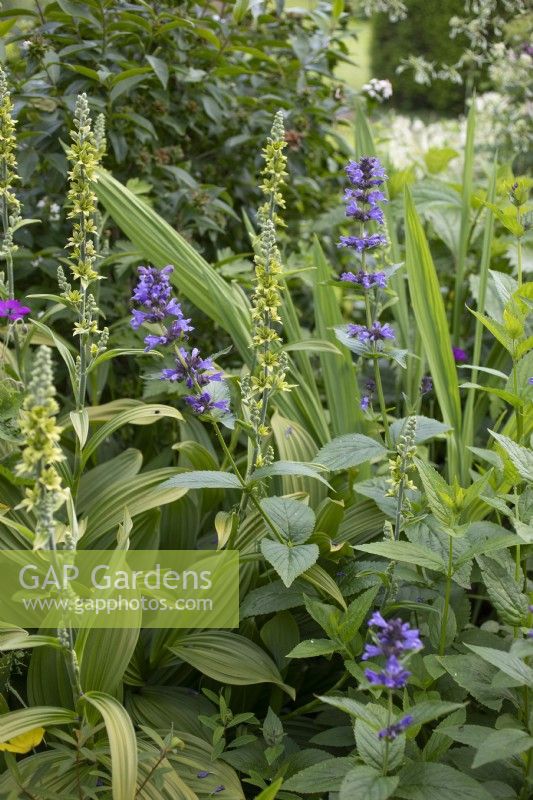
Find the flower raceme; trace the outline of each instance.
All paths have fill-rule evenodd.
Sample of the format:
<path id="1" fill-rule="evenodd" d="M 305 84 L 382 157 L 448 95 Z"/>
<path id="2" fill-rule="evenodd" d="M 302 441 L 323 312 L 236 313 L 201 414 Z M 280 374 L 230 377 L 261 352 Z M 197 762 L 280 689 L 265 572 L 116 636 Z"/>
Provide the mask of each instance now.
<path id="1" fill-rule="evenodd" d="M 379 672 L 369 669 L 365 669 L 365 676 L 372 685 L 395 689 L 404 688 L 411 673 L 405 669 L 402 660 L 408 653 L 420 650 L 423 646 L 417 629 L 412 629 L 409 624 L 398 618 L 386 621 L 378 611 L 371 616 L 368 624 L 370 628 L 378 628 L 373 633 L 374 643 L 366 645 L 362 658 L 364 660 L 384 656 L 386 660 L 385 669 Z"/>
<path id="2" fill-rule="evenodd" d="M 132 301 L 141 307 L 132 309 L 131 327 L 136 331 L 144 324 L 159 325 L 159 332 L 147 334 L 144 340 L 147 352 L 159 347 L 174 345 L 175 366 L 163 369 L 160 375 L 161 379 L 184 384 L 193 394 L 186 396 L 185 401 L 195 414 L 205 414 L 215 410 L 229 412 L 229 405 L 226 399 L 216 400 L 206 388 L 213 382 L 223 382 L 222 373 L 216 371 L 211 358 L 203 358 L 197 348 L 188 351 L 183 345 L 194 328 L 191 324 L 191 319 L 184 316 L 180 303 L 172 295 L 170 276 L 173 270 L 172 264 L 160 270 L 150 266 L 142 266 L 138 268 L 139 280 L 133 292 Z"/>
<path id="3" fill-rule="evenodd" d="M 348 324 L 348 335 L 362 342 L 376 342 L 388 339 L 395 339 L 395 334 L 394 330 L 388 323 L 382 324 L 375 320 L 370 327 L 358 324 Z"/>

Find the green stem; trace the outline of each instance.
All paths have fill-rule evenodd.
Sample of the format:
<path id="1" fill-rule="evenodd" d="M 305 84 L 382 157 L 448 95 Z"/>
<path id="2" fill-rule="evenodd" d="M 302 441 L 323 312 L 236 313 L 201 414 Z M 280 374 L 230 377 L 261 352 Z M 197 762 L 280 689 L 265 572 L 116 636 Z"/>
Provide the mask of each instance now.
<path id="1" fill-rule="evenodd" d="M 377 352 L 375 342 L 373 346 L 374 350 L 374 377 L 378 399 L 387 446 L 390 450 L 392 447 L 392 443 L 388 421 L 380 370 L 379 363 L 379 358 Z M 367 325 L 370 328 L 372 324 L 372 315 L 368 293 L 365 293 L 365 302 Z"/>
<path id="2" fill-rule="evenodd" d="M 517 441 L 520 445 L 523 435 L 523 420 L 520 406 L 516 405 L 515 408 L 515 413 L 517 432 Z M 516 397 L 519 397 L 518 376 L 518 367 L 516 355 L 516 346 L 513 355 L 513 365 L 512 369 L 513 379 L 513 391 Z"/>
<path id="3" fill-rule="evenodd" d="M 448 566 L 446 580 L 446 586 L 443 612 L 442 617 L 439 647 L 439 655 L 442 656 L 445 654 L 446 643 L 447 627 L 450 603 L 451 585 L 453 570 L 453 537 L 449 535 Z"/>
<path id="4" fill-rule="evenodd" d="M 518 288 L 522 288 L 523 278 L 523 268 L 522 245 L 522 240 L 521 236 L 517 236 L 517 257 L 518 279 Z M 521 216 L 520 207 L 517 207 L 517 221 L 518 225 L 521 225 Z"/>
<path id="5" fill-rule="evenodd" d="M 382 772 L 383 776 L 387 776 L 388 771 L 389 754 L 390 742 L 388 736 L 385 740 L 385 748 L 384 752 Z M 393 703 L 392 690 L 388 688 L 388 705 L 387 724 L 387 728 L 391 726 L 393 715 Z"/>

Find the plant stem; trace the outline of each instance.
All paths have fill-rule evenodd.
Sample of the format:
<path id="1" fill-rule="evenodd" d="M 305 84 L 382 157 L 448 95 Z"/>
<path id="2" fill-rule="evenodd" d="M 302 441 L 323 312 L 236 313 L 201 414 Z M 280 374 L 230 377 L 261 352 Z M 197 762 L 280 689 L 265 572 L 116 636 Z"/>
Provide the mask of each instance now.
<path id="1" fill-rule="evenodd" d="M 386 776 L 388 772 L 389 751 L 390 745 L 389 737 L 385 737 L 385 748 L 383 760 L 382 775 Z M 391 724 L 393 715 L 393 701 L 392 690 L 388 688 L 388 704 L 387 723 L 386 727 L 389 728 Z"/>
<path id="2" fill-rule="evenodd" d="M 522 236 L 517 236 L 517 254 L 518 288 L 522 288 L 523 278 L 523 268 L 522 245 Z M 518 225 L 521 225 L 521 218 L 520 207 L 517 207 L 517 221 Z"/>
<path id="3" fill-rule="evenodd" d="M 381 376 L 379 364 L 379 357 L 376 348 L 376 343 L 373 344 L 374 354 L 374 376 L 380 409 L 387 447 L 391 450 L 392 444 L 388 421 Z M 372 315 L 370 305 L 369 293 L 365 293 L 365 303 L 367 323 L 368 328 L 372 325 Z"/>
<path id="4" fill-rule="evenodd" d="M 449 535 L 448 566 L 446 580 L 446 586 L 443 612 L 442 616 L 439 649 L 439 655 L 443 656 L 445 652 L 446 644 L 447 627 L 449 611 L 451 590 L 451 584 L 453 569 L 453 537 Z"/>

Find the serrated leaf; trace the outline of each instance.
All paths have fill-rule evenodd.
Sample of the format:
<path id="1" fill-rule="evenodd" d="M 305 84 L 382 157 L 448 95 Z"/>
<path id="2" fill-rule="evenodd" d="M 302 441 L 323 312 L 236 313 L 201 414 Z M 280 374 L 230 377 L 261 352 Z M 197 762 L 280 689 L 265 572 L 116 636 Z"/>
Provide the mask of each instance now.
<path id="1" fill-rule="evenodd" d="M 341 785 L 339 796 L 339 800 L 354 800 L 354 798 L 364 798 L 364 800 L 387 800 L 393 793 L 399 782 L 398 776 L 383 776 L 379 771 L 368 766 L 357 766 L 346 775 Z"/>
<path id="2" fill-rule="evenodd" d="M 499 563 L 494 559 L 479 556 L 477 560 L 480 566 L 484 584 L 491 600 L 498 614 L 504 623 L 514 626 L 525 624 L 528 606 L 528 599 L 520 590 L 513 574 L 508 571 L 503 564 Z"/>
<path id="3" fill-rule="evenodd" d="M 485 737 L 481 746 L 478 750 L 472 764 L 473 769 L 478 768 L 488 763 L 507 759 L 526 751 L 533 747 L 533 737 L 529 736 L 525 731 L 512 728 L 497 730 L 492 730 L 487 728 Z"/>
<path id="4" fill-rule="evenodd" d="M 395 542 L 379 542 L 362 545 L 356 545 L 354 549 L 396 561 L 414 564 L 418 566 L 437 571 L 444 572 L 445 568 L 444 562 L 440 556 L 434 552 L 423 547 L 408 542 L 400 541 Z"/>
<path id="5" fill-rule="evenodd" d="M 253 472 L 250 478 L 250 482 L 255 482 L 268 477 L 279 476 L 307 476 L 315 479 L 323 483 L 329 487 L 329 483 L 321 476 L 314 465 L 293 461 L 278 461 L 258 469 Z"/>
<path id="6" fill-rule="evenodd" d="M 290 587 L 296 578 L 303 574 L 307 570 L 316 563 L 320 554 L 318 545 L 314 544 L 307 544 L 291 546 L 264 538 L 261 542 L 261 550 L 265 558 L 274 568 L 282 580 L 286 587 Z"/>
<path id="7" fill-rule="evenodd" d="M 493 431 L 489 429 L 489 433 L 495 438 L 511 461 L 521 477 L 527 481 L 533 482 L 533 451 L 518 444 L 508 437 Z"/>
<path id="8" fill-rule="evenodd" d="M 399 772 L 400 784 L 396 791 L 396 797 L 406 800 L 459 800 L 494 800 L 493 796 L 479 783 L 468 775 L 447 765 L 417 761 L 407 765 Z"/>
<path id="9" fill-rule="evenodd" d="M 340 787 L 345 776 L 354 765 L 353 759 L 347 757 L 327 759 L 298 772 L 287 780 L 283 786 L 283 790 L 305 794 L 315 794 L 324 792 L 339 791 Z"/>
<path id="10" fill-rule="evenodd" d="M 367 436 L 360 434 L 345 434 L 334 439 L 319 450 L 315 458 L 316 462 L 332 471 L 354 467 L 376 458 L 384 458 L 388 450 L 379 442 Z"/>
<path id="11" fill-rule="evenodd" d="M 370 702 L 366 710 L 374 716 L 374 723 L 371 725 L 361 718 L 356 719 L 354 730 L 358 755 L 367 765 L 377 770 L 382 770 L 386 751 L 388 755 L 388 766 L 391 771 L 395 770 L 401 765 L 405 749 L 406 739 L 405 734 L 401 734 L 391 741 L 379 737 L 376 727 L 383 730 L 388 724 L 388 711 L 382 706 Z"/>
<path id="12" fill-rule="evenodd" d="M 283 534 L 290 543 L 303 543 L 307 541 L 313 532 L 315 524 L 315 515 L 312 509 L 303 503 L 289 498 L 281 497 L 272 497 L 261 500 L 261 506 L 270 519 Z"/>
<path id="13" fill-rule="evenodd" d="M 516 681 L 533 688 L 533 669 L 526 664 L 522 659 L 510 653 L 487 647 L 482 647 L 470 644 L 466 644 L 467 647 L 488 663 L 494 666 Z"/>

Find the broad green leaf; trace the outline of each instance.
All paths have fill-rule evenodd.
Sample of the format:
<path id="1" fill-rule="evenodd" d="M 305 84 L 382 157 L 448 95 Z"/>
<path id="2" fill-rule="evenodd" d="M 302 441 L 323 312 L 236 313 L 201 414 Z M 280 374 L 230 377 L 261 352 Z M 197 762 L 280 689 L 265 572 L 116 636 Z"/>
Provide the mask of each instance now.
<path id="1" fill-rule="evenodd" d="M 179 658 L 204 674 L 224 685 L 251 685 L 259 683 L 272 683 L 277 685 L 294 698 L 294 689 L 284 684 L 276 664 L 264 651 L 253 642 L 240 635 L 222 630 L 192 633 L 185 636 L 170 649 Z"/>
<path id="2" fill-rule="evenodd" d="M 528 735 L 525 731 L 512 728 L 493 730 L 487 728 L 485 738 L 477 752 L 472 765 L 473 770 L 488 763 L 507 759 L 533 748 L 533 737 Z"/>
<path id="3" fill-rule="evenodd" d="M 282 580 L 286 587 L 290 587 L 296 578 L 300 576 L 316 563 L 319 557 L 320 552 L 317 544 L 304 544 L 293 546 L 263 538 L 261 542 L 261 550 L 265 558 L 274 568 Z"/>
<path id="4" fill-rule="evenodd" d="M 350 353 L 341 348 L 341 356 L 330 353 L 322 352 L 319 355 L 328 407 L 331 417 L 332 434 L 337 435 L 362 428 L 363 416 L 359 406 L 358 390 L 354 363 Z M 313 287 L 313 303 L 316 334 L 336 347 L 336 338 L 333 328 L 343 322 L 338 290 L 334 287 L 328 284 L 332 276 L 332 270 L 327 262 L 319 242 L 316 238 L 313 245 L 314 278 Z"/>
<path id="5" fill-rule="evenodd" d="M 269 786 L 263 790 L 256 796 L 255 800 L 275 800 L 276 797 L 283 783 L 283 778 L 279 778 L 272 782 L 270 786 Z M 245 0 L 246 2 L 249 0 Z"/>
<path id="6" fill-rule="evenodd" d="M 137 793 L 137 771 L 138 767 L 137 744 L 134 728 L 129 715 L 121 704 L 113 697 L 107 694 L 99 692 L 85 692 L 80 702 L 87 703 L 94 707 L 101 715 L 105 724 L 111 755 L 112 785 L 112 794 L 113 800 L 134 800 Z"/>
<path id="7" fill-rule="evenodd" d="M 3 625 L 0 629 L 0 652 L 10 651 L 22 649 L 28 649 L 45 646 L 57 648 L 62 648 L 58 637 L 39 634 L 30 635 L 26 630 L 14 626 L 10 627 Z"/>
<path id="8" fill-rule="evenodd" d="M 502 691 L 493 685 L 493 680 L 497 672 L 496 668 L 473 655 L 453 655 L 437 657 L 437 661 L 442 665 L 457 684 L 468 691 L 478 701 L 489 708 L 496 710 L 500 710 L 503 700 Z"/>
<path id="9" fill-rule="evenodd" d="M 146 55 L 146 58 L 152 67 L 162 85 L 165 90 L 168 84 L 169 76 L 169 71 L 168 64 L 162 59 L 152 55 Z"/>
<path id="10" fill-rule="evenodd" d="M 405 749 L 406 737 L 403 732 L 390 742 L 379 737 L 378 731 L 385 728 L 388 724 L 388 710 L 382 706 L 375 703 L 369 703 L 366 710 L 374 716 L 374 722 L 370 724 L 361 718 L 357 718 L 354 727 L 354 731 L 358 755 L 368 766 L 378 770 L 382 769 L 386 752 L 388 752 L 388 762 L 389 768 L 392 772 L 401 766 Z"/>
<path id="11" fill-rule="evenodd" d="M 416 415 L 415 443 L 420 444 L 428 440 L 447 433 L 451 430 L 450 426 L 442 422 L 424 416 Z M 411 416 L 397 420 L 395 420 L 390 427 L 390 431 L 394 442 L 397 442 L 408 419 L 412 419 Z"/>
<path id="12" fill-rule="evenodd" d="M 77 721 L 78 717 L 76 713 L 70 710 L 50 706 L 35 706 L 5 713 L 0 715 L 0 742 L 6 742 L 23 735 L 39 727 L 44 727 L 71 724 Z"/>
<path id="13" fill-rule="evenodd" d="M 426 548 L 408 542 L 400 541 L 394 542 L 379 542 L 362 545 L 356 545 L 354 549 L 396 561 L 414 564 L 421 567 L 437 571 L 445 572 L 445 567 L 444 562 L 438 554 Z"/>
<path id="14" fill-rule="evenodd" d="M 387 455 L 387 450 L 382 444 L 367 436 L 360 434 L 345 434 L 334 439 L 323 447 L 316 455 L 315 462 L 332 471 L 351 468 L 374 459 L 382 459 Z"/>
<path id="15" fill-rule="evenodd" d="M 364 704 L 352 698 L 331 696 L 318 696 L 319 700 L 338 709 L 348 714 L 352 717 L 365 721 L 369 726 L 373 726 L 376 733 L 379 732 L 380 726 L 369 704 Z"/>
<path id="16" fill-rule="evenodd" d="M 237 477 L 231 473 L 209 470 L 197 471 L 184 472 L 171 478 L 161 485 L 161 488 L 173 488 L 194 489 L 213 488 L 236 489 L 242 489 L 242 485 Z"/>
<path id="17" fill-rule="evenodd" d="M 484 585 L 491 600 L 499 616 L 504 623 L 513 626 L 519 626 L 525 624 L 528 612 L 528 599 L 521 591 L 513 573 L 506 569 L 505 564 L 500 563 L 494 559 L 480 556 L 477 559 L 480 566 Z"/>
<path id="18" fill-rule="evenodd" d="M 80 630 L 76 641 L 76 649 L 80 665 L 80 681 L 85 691 L 91 690 L 114 694 L 121 684 L 127 667 L 135 649 L 139 634 L 139 630 L 134 628 L 126 629 L 111 629 L 96 628 Z"/>
<path id="19" fill-rule="evenodd" d="M 298 772 L 287 780 L 283 785 L 283 789 L 288 792 L 295 792 L 303 794 L 313 794 L 339 791 L 342 781 L 350 769 L 354 767 L 354 759 L 346 757 L 340 758 L 331 758 L 320 762 Z"/>
<path id="20" fill-rule="evenodd" d="M 481 658 L 521 684 L 533 687 L 533 668 L 529 667 L 523 660 L 516 656 L 509 653 L 492 648 L 466 644 L 466 646 Z"/>
<path id="21" fill-rule="evenodd" d="M 406 267 L 412 304 L 419 333 L 422 339 L 437 397 L 444 421 L 454 431 L 448 446 L 449 470 L 451 476 L 460 475 L 459 454 L 461 427 L 461 407 L 457 377 L 445 309 L 436 271 L 425 235 L 408 188 L 405 189 L 406 238 Z"/>
<path id="22" fill-rule="evenodd" d="M 451 713 L 463 707 L 461 703 L 455 703 L 444 701 L 421 701 L 406 711 L 413 717 L 413 721 L 412 725 L 421 725 Z"/>
<path id="23" fill-rule="evenodd" d="M 287 658 L 309 658 L 321 656 L 330 655 L 338 650 L 338 645 L 333 641 L 326 639 L 312 639 L 301 642 L 288 653 L 287 654 Z"/>
<path id="24" fill-rule="evenodd" d="M 373 604 L 376 596 L 379 590 L 379 585 L 370 588 L 358 596 L 350 603 L 339 627 L 338 633 L 343 642 L 348 643 L 356 636 Z"/>
<path id="25" fill-rule="evenodd" d="M 315 515 L 312 509 L 303 503 L 289 498 L 281 497 L 270 497 L 261 501 L 261 506 L 270 519 L 279 529 L 290 543 L 302 543 L 307 541 L 312 534 L 315 524 Z"/>
<path id="26" fill-rule="evenodd" d="M 458 157 L 459 153 L 455 150 L 449 147 L 444 147 L 440 148 L 434 147 L 430 147 L 424 156 L 424 159 L 429 172 L 432 173 L 438 173 L 443 171 L 449 163 L 452 160 Z"/>
<path id="27" fill-rule="evenodd" d="M 483 786 L 468 775 L 449 766 L 442 764 L 415 761 L 403 767 L 399 774 L 400 784 L 396 790 L 396 796 L 405 800 L 458 800 L 494 800 L 493 796 Z"/>
<path id="28" fill-rule="evenodd" d="M 103 426 L 90 438 L 83 450 L 82 465 L 86 464 L 89 458 L 108 437 L 125 424 L 143 425 L 152 424 L 163 418 L 170 418 L 179 421 L 183 420 L 181 413 L 171 406 L 159 404 L 147 404 L 129 400 L 125 409 L 122 402 L 106 404 L 88 409 L 89 422 L 94 422 L 102 420 L 107 420 Z"/>
<path id="29" fill-rule="evenodd" d="M 348 772 L 341 785 L 339 795 L 339 800 L 353 800 L 360 797 L 366 800 L 387 800 L 394 792 L 399 782 L 398 776 L 383 776 L 381 772 L 369 766 L 358 766 Z"/>
<path id="30" fill-rule="evenodd" d="M 501 446 L 503 450 L 512 462 L 519 474 L 521 478 L 527 481 L 533 482 L 533 450 L 520 445 L 508 437 L 490 430 L 489 432 Z"/>
<path id="31" fill-rule="evenodd" d="M 319 465 L 306 464 L 301 462 L 285 461 L 278 461 L 255 470 L 250 477 L 250 482 L 255 482 L 273 476 L 289 476 L 293 475 L 300 476 L 307 476 L 315 479 L 329 486 L 328 482 L 319 474 L 318 469 Z"/>

